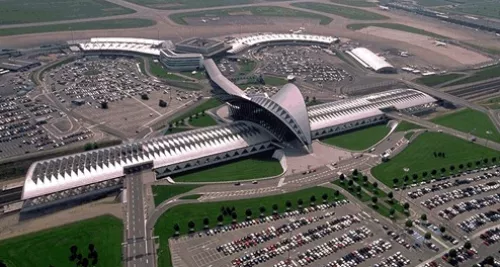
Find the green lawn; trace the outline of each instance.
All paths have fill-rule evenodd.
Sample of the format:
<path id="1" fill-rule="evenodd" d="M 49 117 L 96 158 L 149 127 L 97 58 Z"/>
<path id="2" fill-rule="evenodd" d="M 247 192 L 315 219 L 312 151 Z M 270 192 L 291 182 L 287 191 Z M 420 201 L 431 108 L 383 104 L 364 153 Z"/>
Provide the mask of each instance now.
<path id="1" fill-rule="evenodd" d="M 464 76 L 465 76 L 465 74 L 455 73 L 450 73 L 448 74 L 438 75 L 426 76 L 420 77 L 415 80 L 415 82 L 428 86 L 434 86 L 460 78 Z"/>
<path id="2" fill-rule="evenodd" d="M 411 138 L 415 133 L 413 131 L 409 131 L 411 132 L 408 132 L 404 135 L 405 139 L 410 140 Z"/>
<path id="3" fill-rule="evenodd" d="M 154 198 L 155 206 L 157 206 L 163 202 L 164 201 L 177 195 L 185 193 L 199 187 L 198 185 L 154 185 L 153 187 L 152 185 L 152 190 Z"/>
<path id="4" fill-rule="evenodd" d="M 429 173 L 434 169 L 440 173 L 440 169 L 444 167 L 448 170 L 450 165 L 454 165 L 457 169 L 459 164 L 465 164 L 468 162 L 474 162 L 485 157 L 490 158 L 498 155 L 498 152 L 487 148 L 443 133 L 427 132 L 420 135 L 404 150 L 388 161 L 380 164 L 372 169 L 372 175 L 385 184 L 392 187 L 394 178 L 398 178 L 401 184 L 403 176 L 408 174 L 410 177 L 415 173 L 420 174 L 425 171 Z M 433 152 L 444 152 L 446 157 L 434 157 Z M 408 172 L 404 172 L 404 168 L 409 168 Z"/>
<path id="5" fill-rule="evenodd" d="M 183 132 L 191 130 L 195 130 L 192 128 L 175 127 L 171 127 L 173 128 L 170 128 L 166 131 L 164 135 L 172 134 L 177 133 Z"/>
<path id="6" fill-rule="evenodd" d="M 389 19 L 388 17 L 372 12 L 367 11 L 360 9 L 349 7 L 330 4 L 317 3 L 313 2 L 301 2 L 299 3 L 295 3 L 291 4 L 292 6 L 321 12 L 328 13 L 355 20 L 382 20 Z"/>
<path id="7" fill-rule="evenodd" d="M 279 86 L 287 84 L 289 82 L 286 79 L 277 77 L 269 76 L 265 76 L 264 79 L 265 84 L 271 86 Z"/>
<path id="8" fill-rule="evenodd" d="M 278 204 L 278 212 L 283 213 L 286 209 L 285 204 L 287 200 L 291 201 L 293 210 L 297 209 L 297 200 L 302 199 L 305 207 L 310 206 L 310 197 L 314 195 L 317 199 L 316 204 L 322 203 L 322 195 L 326 193 L 329 197 L 329 201 L 334 201 L 334 189 L 323 187 L 314 187 L 298 191 L 282 194 L 264 197 L 220 202 L 210 202 L 180 205 L 173 207 L 162 214 L 156 223 L 155 231 L 155 235 L 159 237 L 160 248 L 158 255 L 158 266 L 163 267 L 168 267 L 172 266 L 168 244 L 168 239 L 174 235 L 173 226 L 177 223 L 180 227 L 181 234 L 187 233 L 188 227 L 187 225 L 189 221 L 194 221 L 196 230 L 203 230 L 203 224 L 202 222 L 205 217 L 209 218 L 209 227 L 215 227 L 217 223 L 216 219 L 221 212 L 221 207 L 234 207 L 239 221 L 243 221 L 246 217 L 245 213 L 246 209 L 251 209 L 253 213 L 253 217 L 257 217 L 260 213 L 258 209 L 262 206 L 266 208 L 266 215 L 272 214 L 272 204 Z M 232 221 L 231 216 L 224 216 L 224 224 L 228 224 Z M 343 199 L 343 195 L 339 195 L 338 200 Z"/>
<path id="9" fill-rule="evenodd" d="M 217 123 L 211 116 L 207 115 L 203 116 L 200 116 L 196 118 L 192 118 L 190 122 L 189 120 L 189 124 L 195 127 L 205 127 L 217 125 Z"/>
<path id="10" fill-rule="evenodd" d="M 395 130 L 397 132 L 402 132 L 415 129 L 422 129 L 422 127 L 418 125 L 405 121 L 401 121 L 398 125 Z"/>
<path id="11" fill-rule="evenodd" d="M 359 30 L 370 26 L 377 27 L 385 28 L 402 31 L 418 34 L 432 37 L 442 39 L 448 39 L 450 38 L 440 35 L 431 32 L 409 26 L 401 24 L 393 23 L 354 23 L 356 24 L 351 24 L 347 25 L 347 28 L 353 30 Z"/>
<path id="12" fill-rule="evenodd" d="M 253 71 L 254 70 L 256 66 L 256 62 L 251 60 L 240 60 L 242 61 L 238 62 L 239 68 L 239 73 L 242 75 L 246 75 Z"/>
<path id="13" fill-rule="evenodd" d="M 201 194 L 191 194 L 193 195 L 188 195 L 180 197 L 179 199 L 187 200 L 191 200 L 200 198 L 203 195 Z"/>
<path id="14" fill-rule="evenodd" d="M 307 12 L 297 10 L 288 8 L 281 7 L 267 6 L 254 6 L 250 7 L 233 8 L 211 10 L 192 12 L 188 12 L 176 13 L 169 15 L 169 18 L 177 24 L 186 25 L 188 24 L 185 18 L 193 18 L 197 19 L 203 17 L 216 17 L 237 16 L 241 16 L 241 13 L 250 13 L 257 16 L 276 17 L 306 18 L 313 19 L 317 19 L 321 25 L 326 25 L 330 23 L 332 19 L 326 16 L 318 14 Z"/>
<path id="15" fill-rule="evenodd" d="M 206 79 L 206 76 L 204 71 L 196 71 L 195 75 L 194 73 L 193 75 L 192 71 L 184 71 L 180 73 L 191 78 L 198 80 Z"/>
<path id="16" fill-rule="evenodd" d="M 69 261 L 70 249 L 71 245 L 76 245 L 79 253 L 86 257 L 88 253 L 88 245 L 93 243 L 98 254 L 98 262 L 97 266 L 122 266 L 122 248 L 121 244 L 123 235 L 123 228 L 122 221 L 115 217 L 107 216 L 98 217 L 66 225 L 0 241 L 0 258 L 8 267 L 61 266 L 77 266 Z"/>
<path id="17" fill-rule="evenodd" d="M 220 7 L 234 5 L 242 5 L 247 4 L 268 2 L 279 1 L 284 1 L 282 0 L 220 0 L 200 1 L 198 0 L 128 0 L 126 1 L 156 9 L 172 10 L 185 9 L 203 8 L 208 7 Z"/>
<path id="18" fill-rule="evenodd" d="M 470 133 L 475 136 L 491 140 L 496 142 L 500 142 L 500 135 L 497 130 L 495 126 L 491 121 L 487 114 L 482 113 L 482 112 L 470 109 L 464 109 L 432 119 L 432 122 L 448 127 L 452 128 L 465 133 Z"/>
<path id="19" fill-rule="evenodd" d="M 452 8 L 440 8 L 440 11 L 444 10 L 447 11 L 457 12 L 466 14 L 482 16 L 489 17 L 497 19 L 500 19 L 500 4 L 496 1 L 482 1 L 478 2 L 471 2 L 473 3 L 468 2 L 464 3 Z"/>
<path id="20" fill-rule="evenodd" d="M 147 27 L 155 25 L 156 21 L 145 19 L 129 18 L 131 19 L 120 19 L 100 20 L 85 22 L 80 22 L 61 24 L 56 24 L 39 26 L 19 27 L 0 29 L 0 36 L 4 36 L 26 34 L 48 32 L 60 32 L 88 30 L 109 29 L 115 29 L 136 28 Z"/>
<path id="21" fill-rule="evenodd" d="M 150 69 L 151 74 L 159 78 L 164 79 L 176 81 L 193 81 L 191 80 L 186 78 L 182 76 L 176 75 L 175 73 L 171 72 L 164 67 L 160 62 L 154 62 L 152 58 L 148 58 L 148 62 Z"/>
<path id="22" fill-rule="evenodd" d="M 214 98 L 209 98 L 211 99 L 205 100 L 202 103 L 200 100 L 200 104 L 170 120 L 170 121 L 174 122 L 183 120 L 193 115 L 200 113 L 202 113 L 207 110 L 213 108 L 220 106 L 223 103 L 218 100 Z M 209 115 L 203 115 L 203 114 L 199 116 L 201 117 L 205 117 Z"/>
<path id="23" fill-rule="evenodd" d="M 329 0 L 332 2 L 338 4 L 353 6 L 360 7 L 373 7 L 377 6 L 376 3 L 362 0 Z"/>
<path id="24" fill-rule="evenodd" d="M 425 6 L 429 6 L 429 7 L 433 6 L 437 6 L 448 5 L 454 4 L 453 2 L 444 0 L 417 0 L 416 2 L 421 5 Z"/>
<path id="25" fill-rule="evenodd" d="M 53 1 L 43 0 L 25 0 L 21 1 L 11 0 L 2 0 L 0 11 L 0 25 L 15 24 L 43 22 L 81 19 L 111 16 L 135 13 L 135 11 L 113 3 L 103 0 L 82 0 L 78 1 L 66 0 Z"/>
<path id="26" fill-rule="evenodd" d="M 477 82 L 489 79 L 495 78 L 500 76 L 500 65 L 496 65 L 494 66 L 488 67 L 483 69 L 476 72 L 472 75 L 466 78 L 457 81 L 447 85 L 448 86 L 452 86 Z"/>
<path id="27" fill-rule="evenodd" d="M 328 144 L 351 150 L 355 150 L 358 151 L 367 149 L 374 145 L 385 137 L 391 129 L 384 124 L 379 125 L 370 126 L 360 129 L 356 129 L 352 131 L 333 136 L 320 139 L 320 141 Z"/>
<path id="28" fill-rule="evenodd" d="M 195 169 L 195 170 L 182 173 L 176 175 L 172 175 L 172 178 L 177 182 L 207 182 L 226 181 L 249 180 L 274 176 L 281 174 L 283 170 L 279 162 L 271 157 L 273 152 L 274 151 L 268 151 L 245 158 L 237 159 L 229 161 L 203 168 Z"/>
<path id="29" fill-rule="evenodd" d="M 486 46 L 478 45 L 466 42 L 465 44 L 481 51 L 494 55 L 500 55 L 500 49 L 497 47 Z"/>

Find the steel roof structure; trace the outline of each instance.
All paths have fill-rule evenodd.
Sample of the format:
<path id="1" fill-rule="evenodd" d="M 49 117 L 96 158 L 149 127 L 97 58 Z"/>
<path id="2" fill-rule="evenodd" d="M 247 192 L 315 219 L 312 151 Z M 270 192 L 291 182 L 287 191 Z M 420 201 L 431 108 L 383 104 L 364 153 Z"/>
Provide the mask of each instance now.
<path id="1" fill-rule="evenodd" d="M 264 33 L 265 34 L 252 35 L 236 38 L 230 41 L 230 45 L 233 47 L 227 53 L 235 54 L 240 52 L 250 47 L 261 44 L 265 43 L 280 42 L 286 41 L 299 42 L 316 43 L 320 44 L 329 45 L 337 41 L 339 38 L 328 36 L 315 35 L 307 34 L 286 34 Z"/>
<path id="2" fill-rule="evenodd" d="M 82 51 L 109 51 L 130 52 L 149 55 L 158 56 L 160 55 L 160 51 L 162 44 L 166 41 L 152 39 L 134 38 L 91 38 L 90 40 L 79 42 L 78 45 Z"/>
<path id="3" fill-rule="evenodd" d="M 370 68 L 377 72 L 385 72 L 389 71 L 391 72 L 396 71 L 394 67 L 382 58 L 366 48 L 362 47 L 359 47 L 347 52 L 352 57 L 365 67 Z"/>
<path id="4" fill-rule="evenodd" d="M 422 92 L 412 89 L 396 89 L 359 97 L 322 104 L 313 106 L 308 109 L 308 115 L 312 131 L 343 124 L 350 122 L 383 114 L 382 109 L 393 107 L 399 110 L 403 110 L 409 108 L 436 102 L 436 99 Z"/>
<path id="5" fill-rule="evenodd" d="M 92 151 L 36 162 L 31 165 L 27 173 L 23 190 L 22 199 L 29 199 L 57 192 L 124 176 L 124 168 L 142 163 L 153 162 L 153 168 L 158 168 L 191 160 L 251 146 L 270 141 L 274 138 L 265 130 L 259 126 L 250 122 L 239 121 L 231 124 L 211 127 L 164 136 L 164 137 L 99 149 Z"/>

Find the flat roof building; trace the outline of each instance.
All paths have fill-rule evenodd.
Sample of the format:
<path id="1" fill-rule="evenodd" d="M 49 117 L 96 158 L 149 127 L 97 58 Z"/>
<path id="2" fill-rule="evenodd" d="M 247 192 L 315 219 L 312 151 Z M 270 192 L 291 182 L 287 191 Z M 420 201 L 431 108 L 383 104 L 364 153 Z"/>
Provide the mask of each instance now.
<path id="1" fill-rule="evenodd" d="M 34 61 L 22 59 L 16 59 L 8 58 L 6 59 L 0 59 L 0 68 L 3 69 L 13 71 L 25 71 L 33 67 L 39 66 L 42 64 L 38 61 Z"/>
<path id="2" fill-rule="evenodd" d="M 183 54 L 177 53 L 169 49 L 165 49 L 160 51 L 160 55 L 159 59 L 162 64 L 168 69 L 178 71 L 189 71 L 198 70 L 203 68 L 203 55 L 198 53 L 191 53 Z"/>
<path id="3" fill-rule="evenodd" d="M 346 52 L 362 65 L 367 68 L 374 70 L 375 72 L 384 73 L 395 73 L 396 69 L 383 58 L 377 55 L 370 50 L 366 48 L 362 47 L 356 48 Z"/>
<path id="4" fill-rule="evenodd" d="M 189 38 L 180 42 L 175 45 L 175 51 L 181 53 L 197 53 L 201 54 L 205 57 L 211 57 L 224 52 L 231 48 L 222 41 L 219 41 L 211 39 L 202 38 L 196 37 L 192 37 L 194 38 Z"/>

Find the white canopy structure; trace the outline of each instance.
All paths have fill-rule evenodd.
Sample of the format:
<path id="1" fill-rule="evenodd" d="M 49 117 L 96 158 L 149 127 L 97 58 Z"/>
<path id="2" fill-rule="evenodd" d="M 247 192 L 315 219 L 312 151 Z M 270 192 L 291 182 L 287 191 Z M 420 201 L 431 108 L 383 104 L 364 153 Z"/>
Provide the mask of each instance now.
<path id="1" fill-rule="evenodd" d="M 126 52 L 130 52 L 148 55 L 159 56 L 162 45 L 165 41 L 161 40 L 150 39 L 136 38 L 91 38 L 90 40 L 79 42 L 78 45 L 82 51 L 111 51 Z"/>
<path id="2" fill-rule="evenodd" d="M 362 65 L 367 68 L 372 69 L 377 72 L 394 72 L 397 70 L 384 59 L 374 53 L 370 50 L 363 47 L 359 47 L 346 52 Z"/>
<path id="3" fill-rule="evenodd" d="M 328 36 L 315 35 L 305 34 L 282 34 L 266 33 L 262 34 L 246 36 L 233 39 L 230 44 L 233 47 L 227 52 L 232 54 L 236 54 L 250 47 L 261 44 L 267 43 L 278 42 L 282 42 L 287 41 L 301 43 L 299 42 L 315 43 L 329 45 L 337 41 L 339 38 Z"/>

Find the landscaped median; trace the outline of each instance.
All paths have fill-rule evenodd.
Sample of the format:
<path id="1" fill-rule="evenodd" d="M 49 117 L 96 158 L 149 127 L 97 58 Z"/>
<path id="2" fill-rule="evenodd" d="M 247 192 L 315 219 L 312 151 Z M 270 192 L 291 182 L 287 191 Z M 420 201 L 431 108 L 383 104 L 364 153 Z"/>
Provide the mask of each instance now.
<path id="1" fill-rule="evenodd" d="M 384 124 L 380 124 L 350 131 L 333 136 L 329 137 L 321 138 L 320 141 L 327 144 L 339 147 L 350 150 L 359 151 L 366 150 L 380 141 L 389 133 L 390 130 L 391 129 Z"/>
<path id="2" fill-rule="evenodd" d="M 279 17 L 294 18 L 317 19 L 321 25 L 327 25 L 333 20 L 327 16 L 288 8 L 272 6 L 250 6 L 252 7 L 231 8 L 219 9 L 189 12 L 175 13 L 170 15 L 169 18 L 177 24 L 185 25 L 190 24 L 185 19 L 200 19 L 203 17 L 240 17 L 244 14 L 263 17 Z"/>
<path id="3" fill-rule="evenodd" d="M 188 192 L 200 186 L 198 185 L 153 185 L 152 187 L 152 191 L 154 199 L 155 206 L 157 206 L 166 200 L 178 195 Z"/>
<path id="4" fill-rule="evenodd" d="M 100 20 L 84 22 L 80 22 L 60 24 L 56 24 L 37 26 L 22 27 L 6 28 L 0 29 L 0 36 L 16 35 L 25 34 L 39 33 L 50 32 L 59 32 L 93 30 L 118 29 L 151 27 L 150 26 L 156 25 L 156 21 L 147 19 L 129 18 L 131 19 L 118 19 Z"/>
<path id="5" fill-rule="evenodd" d="M 464 171 L 474 166 L 481 166 L 496 161 L 499 154 L 497 151 L 478 145 L 444 133 L 430 132 L 425 132 L 416 137 L 407 148 L 388 161 L 380 164 L 371 169 L 372 175 L 389 187 L 398 187 L 409 183 L 412 179 L 414 183 L 432 179 L 437 176 L 446 175 L 460 171 Z"/>
<path id="6" fill-rule="evenodd" d="M 238 200 L 215 202 L 208 202 L 192 204 L 184 204 L 175 206 L 166 211 L 158 220 L 155 225 L 154 235 L 159 237 L 160 249 L 158 253 L 158 265 L 162 267 L 172 266 L 170 253 L 168 245 L 168 239 L 174 236 L 174 224 L 179 225 L 179 231 L 180 235 L 188 233 L 188 223 L 193 222 L 195 231 L 204 230 L 204 219 L 208 218 L 208 227 L 213 228 L 220 222 L 224 225 L 230 224 L 235 220 L 238 222 L 244 221 L 247 216 L 247 209 L 251 210 L 254 218 L 258 217 L 261 212 L 261 206 L 266 210 L 263 212 L 265 216 L 273 214 L 274 209 L 279 215 L 288 209 L 293 210 L 297 210 L 301 204 L 304 207 L 310 206 L 312 201 L 316 204 L 321 204 L 326 194 L 326 201 L 340 200 L 345 198 L 339 192 L 330 188 L 322 187 L 313 187 L 299 191 L 258 198 L 254 198 Z M 217 220 L 221 214 L 222 221 Z"/>

